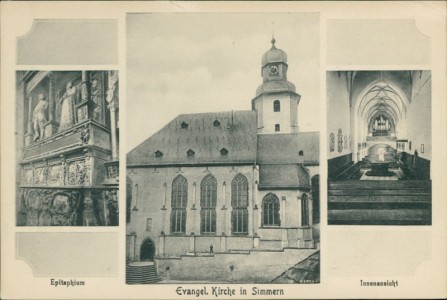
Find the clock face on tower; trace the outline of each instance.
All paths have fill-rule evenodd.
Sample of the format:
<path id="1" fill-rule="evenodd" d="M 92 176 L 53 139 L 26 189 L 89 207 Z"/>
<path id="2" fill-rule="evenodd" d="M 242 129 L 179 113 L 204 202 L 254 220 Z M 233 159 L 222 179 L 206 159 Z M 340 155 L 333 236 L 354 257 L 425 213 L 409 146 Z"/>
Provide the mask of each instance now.
<path id="1" fill-rule="evenodd" d="M 279 74 L 279 70 L 277 66 L 273 65 L 271 66 L 269 66 L 269 75 L 272 76 L 278 76 Z"/>

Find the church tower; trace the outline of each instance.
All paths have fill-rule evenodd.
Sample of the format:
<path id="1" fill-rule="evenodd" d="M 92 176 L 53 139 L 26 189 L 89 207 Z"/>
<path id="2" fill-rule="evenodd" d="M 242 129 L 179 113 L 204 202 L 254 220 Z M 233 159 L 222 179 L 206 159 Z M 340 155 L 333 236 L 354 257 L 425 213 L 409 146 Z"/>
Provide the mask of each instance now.
<path id="1" fill-rule="evenodd" d="M 258 134 L 285 133 L 294 133 L 298 132 L 298 105 L 300 100 L 300 96 L 296 91 L 295 85 L 287 80 L 287 54 L 283 50 L 276 48 L 275 43 L 276 41 L 273 37 L 271 41 L 272 47 L 262 56 L 261 74 L 263 78 L 263 83 L 256 89 L 256 96 L 252 101 L 252 109 L 257 111 L 257 124 Z"/>

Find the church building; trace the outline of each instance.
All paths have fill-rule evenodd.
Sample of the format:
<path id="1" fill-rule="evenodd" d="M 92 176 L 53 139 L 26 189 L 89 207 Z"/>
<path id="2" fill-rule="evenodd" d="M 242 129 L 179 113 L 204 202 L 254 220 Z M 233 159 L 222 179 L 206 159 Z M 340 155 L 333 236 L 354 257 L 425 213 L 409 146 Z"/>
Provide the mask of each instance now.
<path id="1" fill-rule="evenodd" d="M 149 283 L 161 281 L 254 282 L 271 282 L 294 265 L 307 259 L 318 251 L 319 243 L 314 225 L 319 222 L 319 132 L 299 132 L 298 109 L 301 97 L 287 77 L 288 65 L 286 52 L 276 47 L 276 42 L 273 38 L 271 48 L 262 56 L 261 73 L 263 81 L 251 102 L 252 110 L 183 114 L 179 115 L 127 154 L 127 283 Z M 305 273 L 311 282 L 319 282 L 319 271 Z"/>
<path id="2" fill-rule="evenodd" d="M 327 72 L 328 156 L 328 224 L 395 225 L 431 225 L 431 170 L 432 148 L 431 125 L 431 72 L 427 70 L 409 71 L 335 71 Z"/>

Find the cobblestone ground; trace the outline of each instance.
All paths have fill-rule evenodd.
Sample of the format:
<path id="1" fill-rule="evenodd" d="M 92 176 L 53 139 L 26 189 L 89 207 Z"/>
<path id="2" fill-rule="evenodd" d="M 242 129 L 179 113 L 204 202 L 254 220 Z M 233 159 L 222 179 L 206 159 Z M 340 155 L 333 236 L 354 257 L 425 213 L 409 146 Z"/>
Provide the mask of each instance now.
<path id="1" fill-rule="evenodd" d="M 272 281 L 272 283 L 320 283 L 320 255 L 319 251 L 310 256 L 306 259 L 298 263 L 291 268 L 286 271 Z"/>

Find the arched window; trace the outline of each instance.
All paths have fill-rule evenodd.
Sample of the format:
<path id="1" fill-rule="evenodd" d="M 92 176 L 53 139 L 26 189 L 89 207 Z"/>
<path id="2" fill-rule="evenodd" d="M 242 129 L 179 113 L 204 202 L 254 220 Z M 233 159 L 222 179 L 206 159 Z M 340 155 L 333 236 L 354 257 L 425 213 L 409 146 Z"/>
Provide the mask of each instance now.
<path id="1" fill-rule="evenodd" d="M 172 209 L 171 214 L 171 233 L 177 234 L 186 232 L 186 220 L 187 210 L 186 212 L 188 193 L 188 183 L 185 177 L 179 175 L 173 180 L 172 187 L 172 192 L 171 205 Z"/>
<path id="2" fill-rule="evenodd" d="M 309 226 L 309 213 L 308 202 L 308 198 L 306 194 L 303 194 L 301 198 L 301 226 Z"/>
<path id="3" fill-rule="evenodd" d="M 280 112 L 280 102 L 279 100 L 275 100 L 273 103 L 273 108 L 274 112 Z"/>
<path id="4" fill-rule="evenodd" d="M 152 218 L 147 218 L 146 223 L 146 230 L 147 232 L 151 232 L 152 230 Z"/>
<path id="5" fill-rule="evenodd" d="M 279 132 L 280 130 L 280 124 L 275 124 L 275 132 Z"/>
<path id="6" fill-rule="evenodd" d="M 233 209 L 232 212 L 232 233 L 238 235 L 248 235 L 248 209 L 247 211 L 248 203 L 248 181 L 246 177 L 242 174 L 238 174 L 233 178 L 231 186 L 231 204 Z"/>
<path id="7" fill-rule="evenodd" d="M 262 222 L 263 226 L 280 226 L 280 217 L 279 213 L 280 209 L 280 205 L 278 197 L 274 194 L 270 193 L 263 198 L 262 206 L 263 210 L 262 217 Z"/>
<path id="8" fill-rule="evenodd" d="M 217 182 L 215 178 L 210 173 L 202 180 L 201 185 L 201 194 L 200 198 L 201 212 L 201 233 L 209 234 L 216 233 L 216 213 L 217 191 Z"/>

